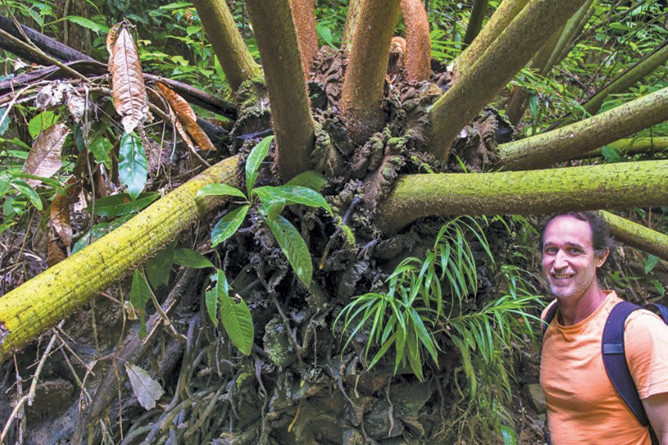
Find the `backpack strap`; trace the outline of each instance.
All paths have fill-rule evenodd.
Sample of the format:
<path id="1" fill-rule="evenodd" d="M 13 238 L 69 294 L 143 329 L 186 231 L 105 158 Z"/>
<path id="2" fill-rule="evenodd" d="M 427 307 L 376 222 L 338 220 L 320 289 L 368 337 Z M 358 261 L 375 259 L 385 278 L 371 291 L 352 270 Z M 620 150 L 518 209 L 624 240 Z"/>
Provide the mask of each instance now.
<path id="1" fill-rule="evenodd" d="M 663 320 L 665 324 L 668 324 L 668 307 L 665 306 L 657 303 L 651 303 L 644 306 L 647 309 L 655 313 L 660 316 Z"/>
<path id="2" fill-rule="evenodd" d="M 602 338 L 602 356 L 607 375 L 617 392 L 638 420 L 644 426 L 649 426 L 649 422 L 627 364 L 624 349 L 624 327 L 625 321 L 630 314 L 641 307 L 626 301 L 621 301 L 614 306 L 606 321 Z"/>
<path id="3" fill-rule="evenodd" d="M 542 332 L 544 336 L 552 320 L 556 315 L 558 308 L 558 302 L 555 301 L 555 302 L 548 307 L 544 318 L 543 317 Z"/>

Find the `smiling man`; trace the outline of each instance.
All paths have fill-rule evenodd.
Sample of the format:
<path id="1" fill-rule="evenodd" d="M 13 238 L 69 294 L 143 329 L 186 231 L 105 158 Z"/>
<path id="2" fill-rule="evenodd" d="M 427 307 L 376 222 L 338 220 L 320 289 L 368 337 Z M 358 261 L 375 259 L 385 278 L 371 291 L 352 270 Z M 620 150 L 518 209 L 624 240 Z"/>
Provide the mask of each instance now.
<path id="1" fill-rule="evenodd" d="M 656 315 L 646 310 L 636 310 L 629 315 L 624 325 L 624 351 L 629 370 L 648 419 L 658 439 L 652 440 L 649 429 L 641 424 L 617 391 L 608 377 L 602 355 L 602 334 L 607 319 L 614 306 L 622 301 L 614 292 L 601 289 L 597 277 L 598 270 L 605 262 L 613 245 L 604 221 L 594 212 L 574 212 L 554 216 L 548 219 L 541 236 L 542 254 L 542 268 L 550 290 L 556 299 L 543 314 L 553 313 L 554 317 L 545 331 L 541 360 L 540 381 L 548 403 L 548 425 L 552 445 L 583 444 L 646 445 L 654 443 L 668 445 L 668 326 Z"/>

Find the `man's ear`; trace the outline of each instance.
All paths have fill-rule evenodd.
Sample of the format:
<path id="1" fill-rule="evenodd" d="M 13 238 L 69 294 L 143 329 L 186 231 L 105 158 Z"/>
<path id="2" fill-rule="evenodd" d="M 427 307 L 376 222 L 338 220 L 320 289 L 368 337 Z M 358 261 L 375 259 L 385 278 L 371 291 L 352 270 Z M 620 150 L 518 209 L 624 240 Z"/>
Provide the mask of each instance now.
<path id="1" fill-rule="evenodd" d="M 605 263 L 610 253 L 610 249 L 605 249 L 600 255 L 596 255 L 596 267 L 599 268 Z"/>

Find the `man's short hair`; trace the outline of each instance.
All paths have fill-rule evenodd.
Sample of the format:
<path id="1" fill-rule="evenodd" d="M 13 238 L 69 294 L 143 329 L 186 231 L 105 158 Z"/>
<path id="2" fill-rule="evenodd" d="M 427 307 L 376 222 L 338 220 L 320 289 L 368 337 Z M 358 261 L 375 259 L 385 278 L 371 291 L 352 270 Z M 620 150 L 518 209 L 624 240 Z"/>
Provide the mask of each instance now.
<path id="1" fill-rule="evenodd" d="M 588 223 L 592 232 L 592 243 L 596 256 L 600 256 L 604 254 L 606 250 L 613 251 L 616 245 L 614 239 L 609 233 L 608 225 L 599 212 L 590 211 L 573 211 L 569 212 L 561 213 L 551 215 L 546 218 L 543 223 L 540 232 L 540 246 L 542 250 L 545 230 L 548 224 L 555 218 L 559 216 L 572 216 L 580 220 Z"/>

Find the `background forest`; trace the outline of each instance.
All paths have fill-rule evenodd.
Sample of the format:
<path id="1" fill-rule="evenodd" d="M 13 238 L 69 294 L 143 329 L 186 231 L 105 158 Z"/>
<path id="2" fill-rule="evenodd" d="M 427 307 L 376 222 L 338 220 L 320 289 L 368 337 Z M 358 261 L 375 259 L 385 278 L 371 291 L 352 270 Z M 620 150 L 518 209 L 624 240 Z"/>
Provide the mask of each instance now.
<path id="1" fill-rule="evenodd" d="M 537 227 L 543 214 L 574 209 L 602 210 L 621 244 L 605 268 L 604 286 L 635 302 L 664 301 L 668 281 L 667 188 L 668 105 L 666 3 L 658 0 L 476 0 L 226 1 L 85 0 L 3 1 L 0 16 L 0 201 L 0 443 L 208 443 L 257 444 L 544 443 L 542 406 L 535 390 L 540 342 L 539 312 L 546 303 L 539 276 Z"/>

